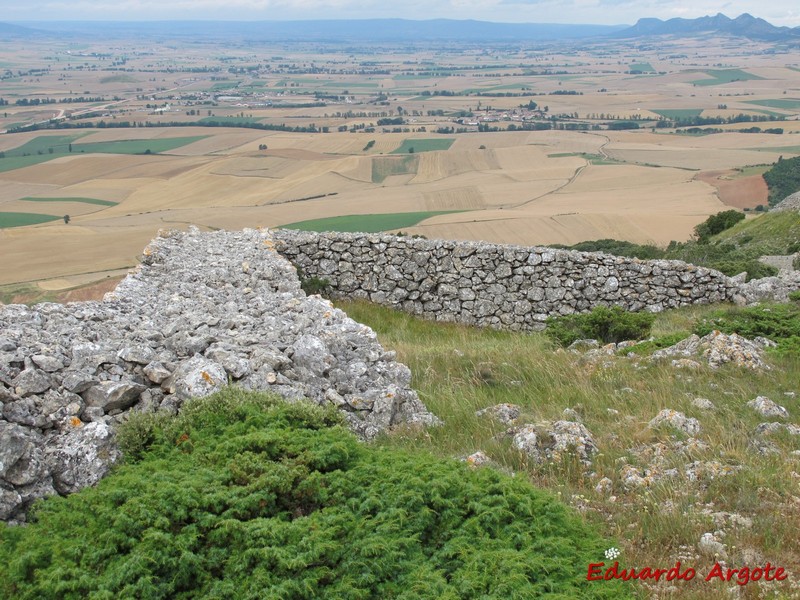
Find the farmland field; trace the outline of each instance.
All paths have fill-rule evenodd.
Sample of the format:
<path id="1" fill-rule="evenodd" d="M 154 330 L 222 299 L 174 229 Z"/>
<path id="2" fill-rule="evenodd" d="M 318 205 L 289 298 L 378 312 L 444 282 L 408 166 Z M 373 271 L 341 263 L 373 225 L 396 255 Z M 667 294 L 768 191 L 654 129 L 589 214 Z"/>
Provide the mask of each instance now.
<path id="1" fill-rule="evenodd" d="M 117 204 L 116 202 L 91 198 L 72 197 L 60 198 L 27 197 L 24 197 L 19 200 L 30 202 L 58 203 L 63 202 L 73 202 L 105 206 L 113 206 Z"/>
<path id="2" fill-rule="evenodd" d="M 50 215 L 29 213 L 9 212 L 0 212 L 0 228 L 20 227 L 34 224 L 38 224 L 60 219 L 62 217 Z"/>
<path id="3" fill-rule="evenodd" d="M 740 69 L 726 69 L 722 70 L 708 70 L 704 72 L 711 76 L 711 79 L 704 79 L 693 81 L 692 84 L 700 86 L 710 86 L 726 84 L 736 82 L 762 79 L 761 77 L 752 74 Z"/>
<path id="4" fill-rule="evenodd" d="M 282 228 L 309 231 L 365 232 L 369 233 L 396 230 L 413 226 L 428 218 L 457 211 L 429 211 L 425 212 L 397 213 L 355 215 L 348 215 L 303 221 L 281 225 Z"/>
<path id="5" fill-rule="evenodd" d="M 0 135 L 0 212 L 19 215 L 1 236 L 0 284 L 38 281 L 48 287 L 86 282 L 134 265 L 142 248 L 160 228 L 197 226 L 202 229 L 294 225 L 308 227 L 406 231 L 427 236 L 524 244 L 573 243 L 591 239 L 614 238 L 664 245 L 689 238 L 696 224 L 729 206 L 752 207 L 762 203 L 761 169 L 784 155 L 798 154 L 799 106 L 789 90 L 800 89 L 800 71 L 791 68 L 793 55 L 763 53 L 762 45 L 745 42 L 734 49 L 718 40 L 668 40 L 658 50 L 601 39 L 587 44 L 491 46 L 486 49 L 391 45 L 369 48 L 259 42 L 245 48 L 202 39 L 172 49 L 153 41 L 151 55 L 140 55 L 141 39 L 104 40 L 33 42 L 25 54 L 0 40 L 0 58 L 14 74 L 3 79 L 0 131 L 16 124 L 30 129 Z M 700 118 L 722 120 L 712 135 L 677 135 L 666 120 Z M 96 58 L 112 50 L 127 59 L 124 73 Z M 783 135 L 736 132 L 753 126 L 784 129 Z M 85 53 L 85 64 L 76 69 L 74 53 Z M 624 119 L 639 129 L 613 130 Z M 37 78 L 16 75 L 36 68 Z M 45 97 L 56 102 L 37 105 Z"/>
<path id="6" fill-rule="evenodd" d="M 449 149 L 455 140 L 453 139 L 440 139 L 408 139 L 404 140 L 400 147 L 392 151 L 393 154 L 403 154 L 419 152 L 426 152 Z"/>

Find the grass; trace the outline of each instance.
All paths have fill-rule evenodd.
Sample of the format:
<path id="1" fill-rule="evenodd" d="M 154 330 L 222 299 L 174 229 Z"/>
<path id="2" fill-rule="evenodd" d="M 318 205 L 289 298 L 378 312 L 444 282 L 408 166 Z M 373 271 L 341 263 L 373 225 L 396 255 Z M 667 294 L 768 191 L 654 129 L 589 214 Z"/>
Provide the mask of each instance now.
<path id="1" fill-rule="evenodd" d="M 746 103 L 773 108 L 793 110 L 800 108 L 800 99 L 788 98 L 784 98 L 782 99 L 747 100 L 743 101 Z"/>
<path id="2" fill-rule="evenodd" d="M 419 158 L 415 155 L 395 156 L 376 156 L 372 158 L 372 174 L 371 178 L 373 183 L 381 184 L 388 176 L 415 174 L 417 171 Z"/>
<path id="3" fill-rule="evenodd" d="M 51 198 L 29 197 L 25 197 L 20 199 L 23 201 L 36 202 L 54 202 L 58 203 L 63 202 L 74 202 L 81 203 L 104 206 L 114 206 L 119 203 L 111 201 L 90 198 L 76 197 L 63 197 Z"/>
<path id="4" fill-rule="evenodd" d="M 455 140 L 454 138 L 435 138 L 433 139 L 407 139 L 397 148 L 390 153 L 392 154 L 402 154 L 448 150 Z"/>
<path id="5" fill-rule="evenodd" d="M 62 219 L 62 216 L 47 215 L 45 214 L 12 212 L 0 212 L 0 229 L 18 227 L 44 223 Z"/>
<path id="6" fill-rule="evenodd" d="M 764 78 L 752 74 L 740 69 L 725 69 L 721 70 L 709 70 L 704 72 L 711 76 L 712 79 L 699 80 L 691 82 L 695 85 L 700 86 L 709 86 L 725 84 L 738 81 L 760 80 Z"/>
<path id="7" fill-rule="evenodd" d="M 630 65 L 629 70 L 634 71 L 639 71 L 645 73 L 657 72 L 650 63 L 634 63 Z"/>
<path id="8" fill-rule="evenodd" d="M 172 150 L 206 138 L 207 136 L 183 137 L 116 141 L 74 144 L 72 154 L 79 153 L 135 154 L 151 153 L 155 154 Z"/>
<path id="9" fill-rule="evenodd" d="M 397 230 L 402 228 L 411 227 L 428 218 L 443 214 L 456 213 L 465 211 L 424 211 L 418 212 L 375 214 L 349 215 L 309 220 L 282 225 L 281 228 L 314 231 L 364 232 L 368 233 Z"/>
<path id="10" fill-rule="evenodd" d="M 753 255 L 786 254 L 788 249 L 792 246 L 800 243 L 800 219 L 795 211 L 785 211 L 783 212 L 765 213 L 755 218 L 744 220 L 733 227 L 718 234 L 714 239 L 719 243 L 729 243 L 734 244 L 740 249 L 748 251 Z"/>
<path id="11" fill-rule="evenodd" d="M 757 374 L 733 368 L 702 368 L 687 374 L 668 365 L 624 358 L 590 361 L 566 352 L 557 352 L 543 334 L 517 334 L 430 322 L 365 303 L 339 302 L 352 318 L 372 326 L 384 346 L 397 352 L 399 360 L 412 368 L 412 385 L 429 408 L 446 422 L 442 427 L 421 432 L 410 428 L 382 437 L 379 444 L 389 448 L 422 448 L 440 456 L 461 456 L 481 449 L 503 468 L 508 469 L 576 505 L 606 536 L 621 539 L 621 566 L 671 567 L 681 555 L 683 564 L 706 574 L 715 561 L 696 552 L 702 534 L 716 529 L 706 508 L 752 518 L 753 528 L 725 526 L 730 565 L 748 564 L 743 552 L 755 550 L 794 573 L 800 566 L 800 538 L 794 535 L 770 536 L 769 531 L 795 530 L 800 524 L 791 472 L 800 468 L 799 459 L 791 454 L 798 444 L 788 436 L 774 438 L 781 454 L 763 457 L 748 446 L 754 427 L 764 420 L 744 403 L 763 394 L 788 408 L 793 423 L 798 423 L 800 400 L 786 397 L 783 392 L 799 392 L 796 376 L 800 360 L 772 356 L 773 371 Z M 590 468 L 585 469 L 571 460 L 537 465 L 512 448 L 502 423 L 476 416 L 474 411 L 503 402 L 518 404 L 523 414 L 518 423 L 560 420 L 568 407 L 578 413 L 600 449 Z M 702 429 L 697 438 L 709 446 L 685 451 L 668 449 L 685 437 L 671 430 L 648 430 L 647 423 L 665 407 L 699 419 Z M 696 322 L 716 308 L 700 306 L 658 315 L 654 328 L 655 336 L 688 335 Z M 679 474 L 643 488 L 626 488 L 621 475 L 626 464 L 642 469 L 658 463 L 657 473 L 675 467 Z M 679 585 L 671 598 L 698 600 L 725 596 L 725 586 L 700 580 Z M 693 461 L 716 461 L 742 469 L 727 476 L 702 475 L 694 482 L 683 473 Z M 717 408 L 705 413 L 692 405 L 692 398 L 709 398 Z M 602 477 L 612 480 L 611 496 L 594 490 Z M 661 460 L 651 454 L 660 447 Z M 786 586 L 782 597 L 793 597 Z"/>
<path id="12" fill-rule="evenodd" d="M 675 120 L 680 119 L 688 119 L 698 117 L 703 113 L 703 109 L 651 109 L 651 112 L 655 113 L 666 118 Z"/>

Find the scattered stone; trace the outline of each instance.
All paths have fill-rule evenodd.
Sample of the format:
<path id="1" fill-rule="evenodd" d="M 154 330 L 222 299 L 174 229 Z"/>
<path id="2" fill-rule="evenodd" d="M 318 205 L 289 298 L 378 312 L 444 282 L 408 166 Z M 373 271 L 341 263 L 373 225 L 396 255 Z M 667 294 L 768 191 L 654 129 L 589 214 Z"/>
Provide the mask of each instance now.
<path id="1" fill-rule="evenodd" d="M 692 405 L 702 410 L 706 410 L 708 411 L 716 409 L 715 405 L 709 400 L 705 398 L 696 398 L 692 400 Z"/>
<path id="2" fill-rule="evenodd" d="M 786 408 L 777 404 L 765 396 L 758 396 L 758 397 L 746 403 L 748 407 L 752 408 L 762 416 L 765 417 L 788 418 L 789 414 Z"/>
<path id="3" fill-rule="evenodd" d="M 514 435 L 512 444 L 537 462 L 548 460 L 559 460 L 566 454 L 576 454 L 584 464 L 588 464 L 593 454 L 597 452 L 597 447 L 591 434 L 582 423 L 571 421 L 558 421 L 554 423 L 545 422 L 534 425 L 527 424 L 520 428 L 511 430 Z"/>
<path id="4" fill-rule="evenodd" d="M 492 460 L 482 451 L 478 451 L 466 457 L 465 462 L 470 466 L 475 467 L 486 466 L 492 464 Z"/>
<path id="5" fill-rule="evenodd" d="M 649 422 L 648 427 L 651 429 L 655 429 L 665 424 L 681 432 L 691 436 L 697 435 L 701 429 L 699 421 L 695 418 L 686 417 L 684 413 L 670 409 L 663 409 L 658 415 Z"/>
<path id="6" fill-rule="evenodd" d="M 732 363 L 737 366 L 757 370 L 769 370 L 770 368 L 762 359 L 763 346 L 736 334 L 727 335 L 718 331 L 714 331 L 701 338 L 695 334 L 670 347 L 654 352 L 651 358 L 655 360 L 663 358 L 677 358 L 672 362 L 673 366 L 690 366 L 682 361 L 696 357 L 700 357 L 707 361 L 710 367 L 717 368 L 723 364 Z"/>
<path id="7" fill-rule="evenodd" d="M 702 535 L 698 545 L 698 549 L 701 554 L 718 559 L 727 560 L 728 556 L 724 544 L 720 542 L 714 534 L 709 532 Z"/>
<path id="8" fill-rule="evenodd" d="M 507 403 L 502 403 L 497 405 L 480 410 L 475 413 L 478 417 L 484 416 L 486 415 L 494 418 L 506 425 L 512 425 L 521 414 L 521 409 L 518 405 Z"/>
<path id="9" fill-rule="evenodd" d="M 610 495 L 613 490 L 613 484 L 612 480 L 607 477 L 602 477 L 604 478 L 600 479 L 595 487 L 595 492 L 599 494 L 606 495 Z"/>

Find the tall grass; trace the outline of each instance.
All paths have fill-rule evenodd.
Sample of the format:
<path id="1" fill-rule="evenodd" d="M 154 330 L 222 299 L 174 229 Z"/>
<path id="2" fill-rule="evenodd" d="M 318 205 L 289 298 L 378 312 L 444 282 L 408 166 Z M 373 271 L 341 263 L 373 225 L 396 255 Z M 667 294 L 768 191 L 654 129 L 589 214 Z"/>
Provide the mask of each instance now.
<path id="1" fill-rule="evenodd" d="M 580 508 L 603 534 L 623 540 L 621 565 L 671 568 L 677 560 L 706 574 L 715 560 L 697 551 L 702 533 L 724 530 L 729 565 L 739 567 L 752 560 L 753 552 L 800 575 L 800 536 L 794 535 L 800 525 L 800 499 L 797 487 L 800 457 L 792 453 L 800 448 L 800 436 L 778 435 L 771 437 L 780 454 L 761 456 L 751 445 L 755 427 L 765 419 L 746 406 L 746 402 L 763 394 L 789 409 L 792 422 L 800 424 L 800 402 L 784 393 L 800 391 L 800 359 L 771 355 L 772 371 L 756 373 L 735 368 L 703 369 L 688 372 L 643 358 L 608 357 L 595 362 L 556 347 L 542 334 L 518 334 L 426 321 L 366 303 L 339 303 L 355 319 L 373 327 L 383 345 L 394 350 L 413 372 L 412 384 L 429 408 L 445 421 L 442 427 L 422 431 L 408 427 L 383 436 L 378 443 L 391 448 L 424 448 L 438 456 L 463 456 L 482 449 L 503 469 L 515 471 Z M 521 406 L 520 424 L 563 419 L 563 409 L 573 409 L 593 435 L 600 451 L 588 469 L 575 460 L 537 464 L 512 447 L 505 425 L 486 417 L 475 417 L 475 411 L 504 401 Z M 700 420 L 699 443 L 682 452 L 673 448 L 676 443 L 686 442 L 686 435 L 668 428 L 648 429 L 648 422 L 666 407 Z M 695 307 L 660 314 L 653 327 L 657 336 L 690 331 L 697 321 L 719 307 Z M 665 477 L 646 488 L 626 488 L 620 471 L 626 463 L 643 470 L 656 464 L 660 473 L 677 468 L 676 477 Z M 729 586 L 703 582 L 701 578 L 678 586 L 673 598 L 722 598 Z M 722 475 L 701 467 L 699 481 L 689 481 L 684 470 L 694 461 L 718 463 L 730 474 Z M 752 521 L 751 527 L 715 523 L 711 513 L 737 513 Z M 744 597 L 755 597 L 759 585 L 794 598 L 795 589 L 762 583 L 748 583 Z M 699 409 L 691 402 L 698 397 L 710 399 L 716 408 L 710 412 Z M 595 491 L 599 479 L 610 478 L 614 491 L 609 495 Z"/>

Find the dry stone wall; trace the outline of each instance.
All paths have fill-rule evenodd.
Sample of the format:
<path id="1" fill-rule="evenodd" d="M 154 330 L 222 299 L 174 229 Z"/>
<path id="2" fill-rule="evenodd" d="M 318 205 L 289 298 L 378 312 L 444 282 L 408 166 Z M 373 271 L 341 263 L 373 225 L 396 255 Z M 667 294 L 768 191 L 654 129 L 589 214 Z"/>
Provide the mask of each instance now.
<path id="1" fill-rule="evenodd" d="M 340 407 L 354 432 L 366 439 L 399 422 L 434 423 L 437 419 L 426 410 L 410 386 L 411 372 L 380 346 L 372 329 L 355 322 L 320 297 L 305 297 L 293 266 L 274 252 L 271 233 L 263 231 L 201 233 L 194 230 L 187 232 L 169 232 L 155 239 L 145 250 L 141 266 L 101 302 L 0 306 L 0 520 L 21 521 L 31 501 L 50 494 L 66 494 L 97 482 L 120 455 L 114 440 L 114 428 L 131 410 L 177 412 L 187 399 L 207 395 L 230 382 L 248 389 L 272 391 L 288 399 L 306 398 Z"/>
<path id="2" fill-rule="evenodd" d="M 677 261 L 658 260 L 646 261 L 593 253 L 464 241 L 427 240 L 378 234 L 339 233 L 317 233 L 280 230 L 274 232 L 278 251 L 303 270 L 304 276 L 329 280 L 335 296 L 367 299 L 373 302 L 396 307 L 425 318 L 515 330 L 539 330 L 548 316 L 587 311 L 598 305 L 618 305 L 630 311 L 659 311 L 691 304 L 735 300 L 739 292 L 740 284 L 718 272 Z"/>

